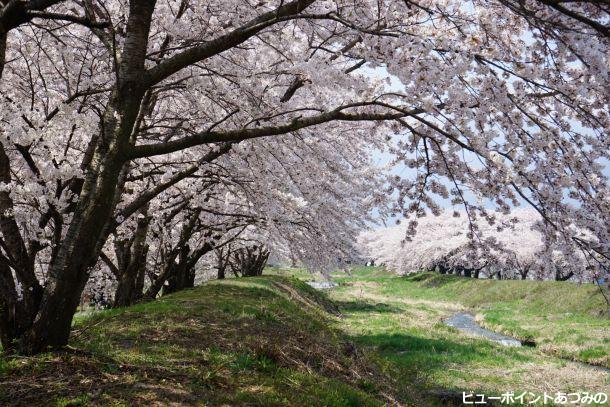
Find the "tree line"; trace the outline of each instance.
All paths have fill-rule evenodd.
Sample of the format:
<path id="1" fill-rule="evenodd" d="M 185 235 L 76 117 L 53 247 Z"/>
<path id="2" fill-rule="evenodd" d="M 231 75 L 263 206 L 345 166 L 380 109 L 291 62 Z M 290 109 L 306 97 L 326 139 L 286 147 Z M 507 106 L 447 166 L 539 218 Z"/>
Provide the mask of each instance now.
<path id="1" fill-rule="evenodd" d="M 609 157 L 607 93 L 608 6 L 602 2 L 448 1 L 297 0 L 260 2 L 183 0 L 0 0 L 0 340 L 4 350 L 31 354 L 67 345 L 73 316 L 88 285 L 115 281 L 114 305 L 122 305 L 192 286 L 201 261 L 216 262 L 218 276 L 258 274 L 269 256 L 297 259 L 312 268 L 327 268 L 357 253 L 353 237 L 371 221 L 374 207 L 381 216 L 396 214 L 412 219 L 405 235 L 412 236 L 425 212 L 439 213 L 438 197 L 463 206 L 470 225 L 489 218 L 484 200 L 503 213 L 522 200 L 540 214 L 544 241 L 566 257 L 576 249 L 597 269 L 607 267 L 610 215 L 608 183 L 603 164 Z M 415 172 L 414 177 L 390 175 L 374 164 L 375 151 L 384 151 Z"/>

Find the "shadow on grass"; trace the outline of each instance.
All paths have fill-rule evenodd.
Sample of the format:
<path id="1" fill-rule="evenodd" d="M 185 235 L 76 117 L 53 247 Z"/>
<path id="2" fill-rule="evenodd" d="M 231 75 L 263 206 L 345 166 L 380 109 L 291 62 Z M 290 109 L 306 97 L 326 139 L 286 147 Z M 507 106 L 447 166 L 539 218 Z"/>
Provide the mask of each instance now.
<path id="1" fill-rule="evenodd" d="M 422 273 L 417 273 L 406 275 L 403 279 L 410 282 L 422 283 L 427 287 L 440 287 L 444 285 L 452 283 L 461 279 L 466 279 L 460 276 L 427 272 L 420 272 Z"/>
<path id="2" fill-rule="evenodd" d="M 344 349 L 344 339 L 330 324 L 323 310 L 325 297 L 297 281 L 278 277 L 215 282 L 131 307 L 104 312 L 79 321 L 71 344 L 77 349 L 69 352 L 53 352 L 32 357 L 8 359 L 0 357 L 0 406 L 155 405 L 278 405 L 374 406 L 383 404 L 386 376 L 357 355 Z"/>
<path id="3" fill-rule="evenodd" d="M 480 363 L 500 367 L 509 365 L 518 356 L 512 355 L 510 359 L 500 356 L 492 346 L 480 341 L 469 344 L 460 343 L 447 339 L 426 338 L 412 335 L 395 334 L 353 335 L 352 340 L 361 346 L 376 347 L 379 356 L 391 365 L 403 381 L 413 383 L 422 393 L 431 400 L 431 405 L 452 406 L 462 406 L 462 391 L 470 392 L 474 389 L 467 389 L 451 386 L 439 386 L 437 376 L 449 369 L 455 369 L 455 365 L 468 365 Z"/>
<path id="4" fill-rule="evenodd" d="M 384 313 L 400 313 L 405 311 L 401 309 L 384 303 L 372 303 L 364 301 L 341 301 L 335 300 L 334 302 L 342 312 L 348 313 L 353 312 L 361 312 Z"/>
<path id="5" fill-rule="evenodd" d="M 451 365 L 478 362 L 492 363 L 501 367 L 510 361 L 499 355 L 496 349 L 482 341 L 478 341 L 471 344 L 465 344 L 446 339 L 434 339 L 402 334 L 378 334 L 376 335 L 366 335 L 354 336 L 353 339 L 364 346 L 375 346 L 383 357 L 422 373 L 438 370 L 444 370 Z"/>

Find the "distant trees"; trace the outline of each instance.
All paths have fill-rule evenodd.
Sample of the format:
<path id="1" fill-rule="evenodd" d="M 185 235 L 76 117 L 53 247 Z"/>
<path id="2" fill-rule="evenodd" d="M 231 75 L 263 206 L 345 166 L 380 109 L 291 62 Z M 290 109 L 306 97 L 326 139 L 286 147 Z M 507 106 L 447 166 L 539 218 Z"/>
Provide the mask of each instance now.
<path id="1" fill-rule="evenodd" d="M 504 213 L 520 199 L 535 208 L 545 222 L 540 228 L 545 244 L 569 258 L 575 244 L 597 268 L 609 263 L 610 194 L 603 164 L 609 159 L 607 88 L 608 39 L 601 25 L 606 24 L 605 8 L 589 2 L 542 2 L 526 3 L 495 0 L 457 1 L 300 0 L 263 2 L 180 0 L 0 0 L 0 339 L 4 348 L 29 354 L 67 345 L 72 319 L 86 287 L 105 286 L 100 276 L 109 271 L 116 282 L 115 306 L 192 285 L 195 266 L 233 244 L 240 254 L 256 245 L 319 268 L 354 255 L 353 236 L 366 224 L 373 206 L 414 220 L 427 212 L 438 212 L 438 196 L 463 206 L 471 225 L 486 216 L 486 201 Z M 383 150 L 417 174 L 385 179 L 371 163 L 371 151 Z M 471 256 L 472 250 L 458 251 L 452 257 Z M 495 247 L 491 241 L 475 243 L 481 253 L 485 244 Z"/>
<path id="2" fill-rule="evenodd" d="M 543 224 L 542 218 L 533 210 L 520 209 L 512 211 L 510 215 L 491 217 L 492 224 L 483 222 L 473 229 L 463 211 L 444 211 L 438 216 L 431 216 L 418 219 L 418 230 L 414 238 L 405 239 L 406 225 L 379 229 L 363 233 L 359 239 L 361 249 L 366 257 L 371 258 L 391 269 L 403 274 L 421 271 L 436 271 L 442 274 L 454 274 L 477 278 L 483 275 L 487 278 L 510 279 L 553 279 L 561 281 L 573 278 L 578 280 L 591 281 L 595 274 L 576 244 L 569 256 L 546 243 L 543 234 L 538 228 Z"/>

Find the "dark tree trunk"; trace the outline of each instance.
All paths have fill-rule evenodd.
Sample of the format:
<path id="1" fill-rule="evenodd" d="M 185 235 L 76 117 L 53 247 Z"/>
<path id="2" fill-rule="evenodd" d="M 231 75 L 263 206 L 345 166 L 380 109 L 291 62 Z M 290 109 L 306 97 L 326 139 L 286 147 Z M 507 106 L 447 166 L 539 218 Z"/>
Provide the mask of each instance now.
<path id="1" fill-rule="evenodd" d="M 194 270 L 191 269 L 203 254 L 212 249 L 207 243 L 196 252 L 190 255 L 190 249 L 188 242 L 192 235 L 198 221 L 202 209 L 198 208 L 191 211 L 186 222 L 183 225 L 179 239 L 175 246 L 162 256 L 162 261 L 161 272 L 153 278 L 150 286 L 144 295 L 147 299 L 153 299 L 162 291 L 163 295 L 186 288 L 186 286 L 190 280 L 189 273 L 193 273 L 193 282 L 194 280 Z"/>
<path id="2" fill-rule="evenodd" d="M 148 252 L 148 247 L 146 244 L 146 240 L 150 219 L 147 215 L 146 208 L 142 210 L 143 218 L 139 219 L 133 238 L 126 242 L 118 242 L 115 247 L 115 252 L 119 261 L 119 266 L 116 273 L 118 280 L 118 284 L 114 298 L 113 307 L 123 307 L 132 305 L 140 300 L 143 296 L 144 280 L 146 269 L 146 260 Z"/>
<path id="3" fill-rule="evenodd" d="M 189 270 L 188 263 L 188 256 L 190 249 L 188 245 L 184 245 L 180 250 L 178 262 L 172 265 L 172 272 L 168 273 L 167 284 L 164 285 L 162 295 L 170 294 L 188 288 L 192 288 L 194 285 L 194 270 Z M 191 274 L 193 278 L 191 279 Z"/>
<path id="4" fill-rule="evenodd" d="M 218 279 L 225 279 L 226 275 L 226 271 L 224 267 L 222 266 L 220 267 L 218 267 L 217 276 Z"/>
<path id="5" fill-rule="evenodd" d="M 228 260 L 231 254 L 230 249 L 221 248 L 216 250 L 217 262 L 217 279 L 226 279 L 226 269 L 228 265 Z"/>
<path id="6" fill-rule="evenodd" d="M 117 288 L 114 295 L 113 307 L 126 307 L 134 304 L 142 298 L 142 291 L 144 287 L 144 275 L 146 271 L 146 255 L 148 251 L 147 247 L 142 250 L 141 254 L 131 261 L 128 266 L 123 272 L 118 282 Z"/>
<path id="7" fill-rule="evenodd" d="M 10 269 L 4 262 L 0 262 L 0 343 L 5 351 L 12 351 L 16 346 L 15 340 L 25 331 L 26 327 L 23 326 L 23 314 L 22 303 L 17 301 L 17 295 L 12 274 Z"/>
<path id="8" fill-rule="evenodd" d="M 468 271 L 468 275 L 467 277 L 475 278 L 478 279 L 481 271 L 486 267 L 487 267 L 488 263 L 487 262 L 482 266 L 477 268 L 467 269 Z"/>
<path id="9" fill-rule="evenodd" d="M 201 257 L 213 250 L 213 245 L 206 241 L 200 248 L 192 252 L 190 251 L 190 247 L 187 245 L 183 248 L 179 257 L 179 263 L 173 267 L 173 271 L 168 279 L 169 284 L 164 287 L 163 295 L 190 288 L 194 288 L 196 275 L 196 266 Z"/>
<path id="10" fill-rule="evenodd" d="M 0 254 L 0 317 L 0 337 L 6 349 L 19 348 L 22 338 L 33 325 L 42 297 L 43 290 L 35 274 L 34 267 L 34 261 L 39 245 L 35 242 L 31 242 L 27 248 L 18 225 L 12 214 L 14 206 L 13 201 L 8 191 L 0 191 L 0 226 L 2 249 L 8 255 Z M 11 181 L 10 161 L 3 146 L 0 142 L 0 183 L 8 185 Z M 21 298 L 18 298 L 17 290 L 13 276 L 13 272 L 21 284 Z"/>
<path id="11" fill-rule="evenodd" d="M 571 271 L 566 274 L 562 274 L 560 270 L 557 270 L 555 274 L 555 280 L 558 281 L 567 281 L 575 274 Z"/>
<path id="12" fill-rule="evenodd" d="M 72 321 L 88 278 L 88 270 L 96 263 L 104 241 L 104 231 L 113 213 L 120 173 L 127 159 L 124 153 L 130 149 L 130 139 L 134 129 L 144 91 L 141 87 L 151 18 L 156 1 L 134 1 L 130 1 L 128 18 L 116 85 L 105 111 L 103 119 L 102 133 L 94 155 L 88 166 L 83 187 L 70 224 L 49 267 L 43 295 L 32 326 L 19 340 L 19 351 L 24 354 L 40 353 L 50 348 L 59 348 L 68 344 Z"/>
<path id="13" fill-rule="evenodd" d="M 248 247 L 237 250 L 233 253 L 234 260 L 233 261 L 233 267 L 241 276 L 246 277 L 258 276 L 262 275 L 265 266 L 269 256 L 269 250 L 256 246 L 254 247 Z"/>

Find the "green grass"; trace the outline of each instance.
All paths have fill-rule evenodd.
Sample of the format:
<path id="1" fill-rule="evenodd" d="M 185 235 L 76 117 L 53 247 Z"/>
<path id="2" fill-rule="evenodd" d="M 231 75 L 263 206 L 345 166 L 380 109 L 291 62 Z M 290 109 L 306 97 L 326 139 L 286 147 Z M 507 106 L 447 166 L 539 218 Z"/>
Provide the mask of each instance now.
<path id="1" fill-rule="evenodd" d="M 355 279 L 364 278 L 395 277 L 397 276 L 393 273 L 389 272 L 383 267 L 372 267 L 356 266 L 341 270 L 333 271 L 327 276 L 326 276 L 319 272 L 313 272 L 301 267 L 270 267 L 266 268 L 264 274 L 267 275 L 275 275 L 295 278 L 304 281 L 319 281 L 326 280 L 330 277 L 335 280 Z"/>
<path id="2" fill-rule="evenodd" d="M 279 406 L 315 405 L 336 406 L 380 406 L 392 399 L 388 378 L 362 355 L 348 352 L 344 336 L 335 328 L 334 305 L 323 295 L 296 279 L 272 276 L 217 281 L 154 301 L 123 309 L 105 311 L 79 320 L 75 325 L 71 351 L 51 353 L 29 358 L 0 358 L 0 404 L 59 406 L 102 405 L 108 406 L 133 405 L 244 405 Z"/>
<path id="3" fill-rule="evenodd" d="M 285 277 L 295 278 L 302 281 L 320 281 L 326 279 L 321 273 L 317 272 L 310 272 L 303 268 L 279 267 L 267 267 L 264 271 L 264 275 L 275 275 Z"/>
<path id="4" fill-rule="evenodd" d="M 566 361 L 562 358 L 607 364 L 610 319 L 604 316 L 605 304 L 593 286 L 580 286 L 569 283 L 518 281 L 485 281 L 426 273 L 403 277 L 391 275 L 378 268 L 361 268 L 348 275 L 338 272 L 335 277 L 343 284 L 330 294 L 346 317 L 341 322 L 342 329 L 359 345 L 376 352 L 394 373 L 415 385 L 421 393 L 460 392 L 466 389 L 496 395 L 506 391 L 530 391 L 538 394 L 559 391 L 610 391 L 608 374 Z M 539 342 L 539 347 L 507 348 L 493 342 L 465 334 L 442 323 L 443 318 L 464 309 L 473 311 L 488 327 Z"/>
<path id="5" fill-rule="evenodd" d="M 331 406 L 374 406 L 387 405 L 442 406 L 459 403 L 462 390 L 497 395 L 507 391 L 549 392 L 564 391 L 610 392 L 609 375 L 569 361 L 574 360 L 607 365 L 610 337 L 603 301 L 592 286 L 550 282 L 476 280 L 424 273 L 405 277 L 396 276 L 378 267 L 362 267 L 331 273 L 340 286 L 321 294 L 303 282 L 325 278 L 301 269 L 267 269 L 267 277 L 226 279 L 131 307 L 77 317 L 70 349 L 28 358 L 0 356 L 0 405 L 89 406 L 174 405 Z M 505 348 L 495 343 L 463 333 L 442 323 L 443 319 L 459 310 L 471 310 L 485 326 L 537 342 L 534 348 Z"/>
<path id="6" fill-rule="evenodd" d="M 578 285 L 570 282 L 494 280 L 479 280 L 428 273 L 421 273 L 393 280 L 382 290 L 387 296 L 405 295 L 409 298 L 458 303 L 478 314 L 482 326 L 525 340 L 534 341 L 541 350 L 569 359 L 610 367 L 610 320 L 606 303 L 595 285 L 591 284 Z"/>
<path id="7" fill-rule="evenodd" d="M 470 307 L 477 307 L 500 304 L 510 305 L 513 309 L 535 309 L 539 312 L 562 313 L 575 313 L 600 315 L 607 311 L 605 303 L 596 286 L 592 284 L 577 284 L 569 282 L 517 280 L 492 280 L 474 279 L 434 273 L 417 273 L 398 279 L 387 287 L 388 292 L 408 290 L 411 295 L 418 295 L 423 297 L 449 301 L 457 301 Z"/>

